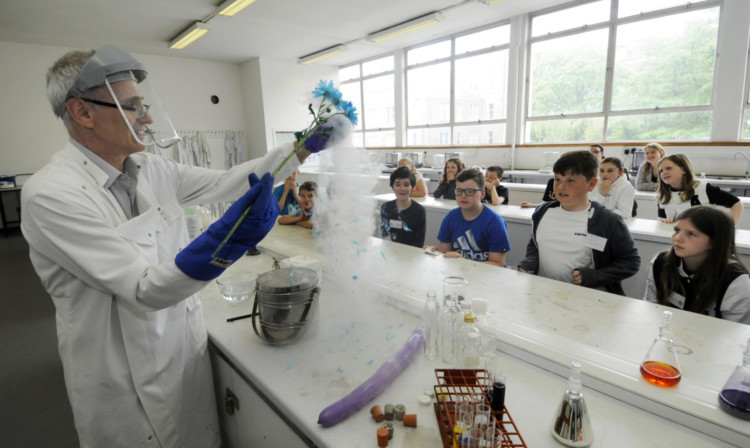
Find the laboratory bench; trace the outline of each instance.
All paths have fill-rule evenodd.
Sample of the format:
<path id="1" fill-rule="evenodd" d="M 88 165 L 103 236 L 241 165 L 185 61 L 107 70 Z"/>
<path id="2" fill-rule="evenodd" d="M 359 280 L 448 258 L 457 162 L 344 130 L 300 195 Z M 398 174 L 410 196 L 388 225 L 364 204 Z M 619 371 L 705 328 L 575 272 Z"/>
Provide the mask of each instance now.
<path id="1" fill-rule="evenodd" d="M 323 252 L 312 231 L 295 226 L 276 226 L 259 245 L 262 255 L 243 258 L 228 269 L 260 273 L 270 270 L 274 259 L 303 255 L 319 261 L 322 271 L 320 315 L 314 335 L 286 346 L 270 346 L 254 334 L 249 318 L 228 323 L 226 319 L 252 312 L 252 299 L 236 304 L 224 301 L 214 282 L 200 292 L 210 344 L 223 437 L 226 447 L 255 446 L 375 447 L 377 425 L 369 415 L 370 406 L 401 403 L 418 416 L 418 427 L 409 429 L 396 421 L 391 447 L 437 447 L 442 445 L 433 406 L 420 406 L 417 398 L 436 384 L 434 370 L 456 367 L 419 356 L 377 397 L 331 428 L 324 428 L 317 423 L 319 412 L 360 385 L 401 348 L 418 324 L 427 290 L 441 291 L 444 276 L 461 275 L 469 281 L 468 296 L 488 299 L 488 313 L 477 316 L 486 346 L 500 356 L 507 383 L 506 405 L 528 447 L 559 447 L 549 431 L 553 416 L 567 387 L 568 366 L 573 359 L 583 363 L 583 391 L 590 412 L 594 437 L 593 447 L 639 447 L 671 445 L 685 447 L 750 446 L 750 424 L 718 410 L 717 395 L 741 357 L 741 350 L 750 335 L 749 326 L 673 309 L 674 337 L 678 345 L 683 379 L 675 388 L 659 388 L 641 378 L 638 367 L 656 334 L 665 307 L 466 260 L 427 255 L 420 249 L 369 237 L 368 251 L 333 255 Z"/>

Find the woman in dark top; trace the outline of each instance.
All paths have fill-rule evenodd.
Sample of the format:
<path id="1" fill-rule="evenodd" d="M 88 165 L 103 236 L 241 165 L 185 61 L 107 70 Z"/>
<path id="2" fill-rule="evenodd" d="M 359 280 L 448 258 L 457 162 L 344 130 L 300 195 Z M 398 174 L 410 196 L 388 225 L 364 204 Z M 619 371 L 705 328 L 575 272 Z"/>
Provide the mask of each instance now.
<path id="1" fill-rule="evenodd" d="M 439 185 L 434 193 L 435 198 L 451 199 L 456 200 L 455 192 L 456 182 L 456 176 L 465 169 L 465 165 L 458 157 L 447 160 L 441 177 Z"/>

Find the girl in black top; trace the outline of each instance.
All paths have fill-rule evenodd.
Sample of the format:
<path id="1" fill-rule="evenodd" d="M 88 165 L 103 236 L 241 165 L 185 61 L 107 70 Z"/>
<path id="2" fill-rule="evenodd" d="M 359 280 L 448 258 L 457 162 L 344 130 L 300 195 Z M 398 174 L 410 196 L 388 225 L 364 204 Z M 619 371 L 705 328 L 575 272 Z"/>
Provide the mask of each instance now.
<path id="1" fill-rule="evenodd" d="M 658 161 L 658 165 L 660 176 L 660 184 L 657 194 L 658 217 L 665 223 L 673 223 L 678 215 L 692 206 L 713 204 L 729 208 L 733 217 L 736 226 L 739 222 L 743 208 L 739 198 L 711 184 L 696 179 L 692 165 L 687 156 L 680 154 L 675 154 L 664 157 Z"/>
<path id="2" fill-rule="evenodd" d="M 697 206 L 688 209 L 680 214 L 675 221 L 672 248 L 668 251 L 660 253 L 651 261 L 644 300 L 742 323 L 750 324 L 750 278 L 747 270 L 737 255 L 734 236 L 735 232 L 731 218 L 721 210 L 706 206 Z"/>
<path id="3" fill-rule="evenodd" d="M 456 181 L 456 176 L 465 169 L 465 165 L 458 157 L 447 160 L 441 177 L 439 185 L 434 193 L 434 198 L 456 199 L 455 193 Z"/>

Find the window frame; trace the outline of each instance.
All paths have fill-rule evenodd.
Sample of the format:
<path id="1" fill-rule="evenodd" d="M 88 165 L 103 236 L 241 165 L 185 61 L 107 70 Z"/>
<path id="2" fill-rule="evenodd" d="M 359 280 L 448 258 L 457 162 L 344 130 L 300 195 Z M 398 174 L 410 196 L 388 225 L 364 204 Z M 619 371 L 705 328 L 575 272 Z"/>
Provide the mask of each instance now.
<path id="1" fill-rule="evenodd" d="M 339 71 L 350 67 L 359 66 L 359 76 L 355 78 L 351 78 L 340 82 L 341 86 L 352 83 L 359 82 L 360 107 L 359 114 L 359 118 L 361 129 L 352 130 L 352 134 L 359 134 L 365 148 L 367 147 L 366 142 L 367 131 L 373 133 L 385 131 L 392 131 L 397 135 L 398 122 L 396 110 L 398 109 L 398 91 L 396 87 L 396 79 L 398 72 L 397 56 L 395 52 L 389 52 L 338 67 Z M 368 129 L 366 126 L 367 120 L 365 111 L 366 105 L 364 90 L 365 81 L 389 75 L 393 75 L 394 85 L 393 91 L 394 95 L 393 101 L 395 118 L 393 127 L 377 128 Z M 363 76 L 363 65 L 376 60 L 385 58 L 390 56 L 394 60 L 393 69 Z M 394 139 L 397 143 L 398 138 Z"/>
<path id="2" fill-rule="evenodd" d="M 712 89 L 712 97 L 709 105 L 660 107 L 612 111 L 612 99 L 614 84 L 615 58 L 617 31 L 619 26 L 670 16 L 690 11 L 719 8 L 719 23 L 723 9 L 723 0 L 705 0 L 698 3 L 691 3 L 620 18 L 617 17 L 618 13 L 619 0 L 610 0 L 610 17 L 608 21 L 584 25 L 561 31 L 540 36 L 532 37 L 532 26 L 533 18 L 601 0 L 581 0 L 534 12 L 528 14 L 529 25 L 526 30 L 524 47 L 526 54 L 525 69 L 526 77 L 523 92 L 523 111 L 521 136 L 523 144 L 546 144 L 550 142 L 537 142 L 529 140 L 531 122 L 552 122 L 561 120 L 603 118 L 602 134 L 598 141 L 605 142 L 631 141 L 634 139 L 618 140 L 607 139 L 611 117 L 652 115 L 680 112 L 707 112 L 715 113 L 715 94 L 717 65 L 715 61 Z M 531 53 L 533 44 L 601 29 L 609 29 L 605 72 L 604 95 L 601 112 L 551 115 L 547 116 L 530 116 L 529 106 L 531 102 L 530 92 L 531 82 Z M 717 50 L 719 45 L 718 36 L 721 30 L 717 30 Z M 558 143 L 580 143 L 576 141 Z M 711 140 L 710 131 L 707 140 Z"/>
<path id="3" fill-rule="evenodd" d="M 424 130 L 439 127 L 446 127 L 450 128 L 448 144 L 427 144 L 427 146 L 483 146 L 481 145 L 461 145 L 456 142 L 455 127 L 495 124 L 505 125 L 505 134 L 508 134 L 509 117 L 507 112 L 504 119 L 494 119 L 467 121 L 456 121 L 456 96 L 455 92 L 456 74 L 456 61 L 492 53 L 507 51 L 509 60 L 511 53 L 512 35 L 511 20 L 503 20 L 441 38 L 404 48 L 404 118 L 404 132 L 407 136 L 410 131 Z M 447 122 L 441 122 L 413 125 L 409 124 L 409 102 L 408 75 L 409 71 L 443 63 L 449 62 L 450 81 L 449 92 L 449 117 Z M 508 43 L 499 45 L 494 45 L 482 49 L 456 54 L 456 40 L 465 36 L 508 25 L 511 37 Z M 422 62 L 411 65 L 408 64 L 408 52 L 412 50 L 446 41 L 450 41 L 450 55 L 430 61 Z M 505 106 L 506 110 L 510 99 L 510 89 L 506 82 L 505 88 L 507 93 Z M 404 139 L 406 146 L 413 146 L 408 139 Z M 505 79 L 510 80 L 510 72 Z"/>

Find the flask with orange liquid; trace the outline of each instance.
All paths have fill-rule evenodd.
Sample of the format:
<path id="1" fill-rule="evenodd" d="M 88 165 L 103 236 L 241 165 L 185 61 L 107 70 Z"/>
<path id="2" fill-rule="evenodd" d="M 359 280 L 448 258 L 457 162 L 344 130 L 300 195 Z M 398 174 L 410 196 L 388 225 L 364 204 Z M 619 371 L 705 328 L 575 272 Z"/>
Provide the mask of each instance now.
<path id="1" fill-rule="evenodd" d="M 672 315 L 672 311 L 664 311 L 662 322 L 659 329 L 659 334 L 654 340 L 640 367 L 640 371 L 643 377 L 648 381 L 662 387 L 672 387 L 679 383 L 681 379 L 680 367 L 673 341 L 671 323 Z"/>

